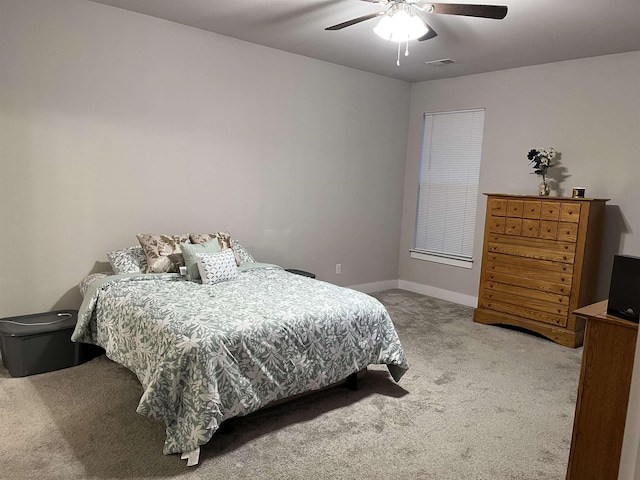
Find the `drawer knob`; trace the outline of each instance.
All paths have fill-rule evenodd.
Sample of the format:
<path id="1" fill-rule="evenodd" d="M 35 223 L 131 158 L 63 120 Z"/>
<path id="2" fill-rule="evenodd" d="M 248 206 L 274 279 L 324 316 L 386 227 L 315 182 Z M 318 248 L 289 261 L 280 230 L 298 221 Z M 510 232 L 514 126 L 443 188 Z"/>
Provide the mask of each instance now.
<path id="1" fill-rule="evenodd" d="M 561 292 L 564 292 L 564 288 L 562 286 L 560 289 Z"/>
<path id="2" fill-rule="evenodd" d="M 572 211 L 570 209 L 568 212 L 569 215 L 572 215 Z"/>
<path id="3" fill-rule="evenodd" d="M 566 255 L 562 257 L 564 258 L 562 259 L 567 260 L 567 256 Z"/>
<path id="4" fill-rule="evenodd" d="M 561 281 L 564 282 L 565 281 L 565 277 L 561 277 Z"/>
<path id="5" fill-rule="evenodd" d="M 547 231 L 548 232 L 552 231 L 551 230 L 548 226 Z"/>
<path id="6" fill-rule="evenodd" d="M 568 236 L 570 233 L 570 231 L 567 230 L 566 233 Z"/>

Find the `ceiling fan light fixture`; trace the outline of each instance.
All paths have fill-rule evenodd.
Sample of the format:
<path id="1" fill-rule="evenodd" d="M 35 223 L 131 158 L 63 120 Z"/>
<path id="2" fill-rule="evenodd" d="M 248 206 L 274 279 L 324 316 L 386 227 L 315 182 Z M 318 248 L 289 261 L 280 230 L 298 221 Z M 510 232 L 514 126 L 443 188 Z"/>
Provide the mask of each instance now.
<path id="1" fill-rule="evenodd" d="M 385 15 L 373 30 L 377 35 L 386 40 L 399 43 L 417 39 L 426 34 L 429 30 L 424 21 L 410 10 L 407 5 L 403 3 L 398 6 L 398 8 Z"/>

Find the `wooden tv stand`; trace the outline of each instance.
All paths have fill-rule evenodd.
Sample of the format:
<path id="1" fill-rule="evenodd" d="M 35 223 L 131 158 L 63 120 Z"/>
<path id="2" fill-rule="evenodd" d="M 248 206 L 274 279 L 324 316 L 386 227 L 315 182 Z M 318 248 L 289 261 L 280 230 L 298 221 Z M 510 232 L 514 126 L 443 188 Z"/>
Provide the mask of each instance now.
<path id="1" fill-rule="evenodd" d="M 607 300 L 575 310 L 574 314 L 586 321 L 586 326 L 582 362 L 567 475 L 567 480 L 617 480 L 632 376 L 638 328 L 638 324 L 606 314 Z"/>

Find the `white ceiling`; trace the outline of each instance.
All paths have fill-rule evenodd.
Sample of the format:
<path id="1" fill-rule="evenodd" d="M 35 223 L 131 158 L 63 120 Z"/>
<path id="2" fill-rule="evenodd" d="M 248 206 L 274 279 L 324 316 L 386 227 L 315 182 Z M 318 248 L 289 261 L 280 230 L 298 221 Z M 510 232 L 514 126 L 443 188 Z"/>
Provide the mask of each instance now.
<path id="1" fill-rule="evenodd" d="M 379 20 L 372 19 L 338 31 L 324 31 L 325 27 L 384 9 L 381 5 L 359 0 L 91 0 L 100 3 L 114 6 L 266 46 L 410 82 L 437 79 L 586 57 L 640 50 L 640 0 L 503 0 L 494 3 L 509 6 L 506 19 L 498 20 L 429 14 L 429 23 L 439 35 L 435 39 L 409 42 L 409 57 L 401 57 L 401 66 L 396 66 L 397 44 L 383 40 L 371 31 Z M 452 58 L 457 63 L 444 66 L 428 66 L 424 62 Z M 489 0 L 480 3 L 493 3 Z"/>

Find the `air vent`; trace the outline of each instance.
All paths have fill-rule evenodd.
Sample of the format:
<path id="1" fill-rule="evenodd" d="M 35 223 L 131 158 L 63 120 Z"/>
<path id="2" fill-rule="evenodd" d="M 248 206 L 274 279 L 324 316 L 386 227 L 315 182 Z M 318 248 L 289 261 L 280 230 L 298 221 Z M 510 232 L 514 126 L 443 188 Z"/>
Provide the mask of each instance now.
<path id="1" fill-rule="evenodd" d="M 455 60 L 448 58 L 444 59 L 443 59 L 425 62 L 426 66 L 442 66 L 451 64 L 456 63 Z"/>

